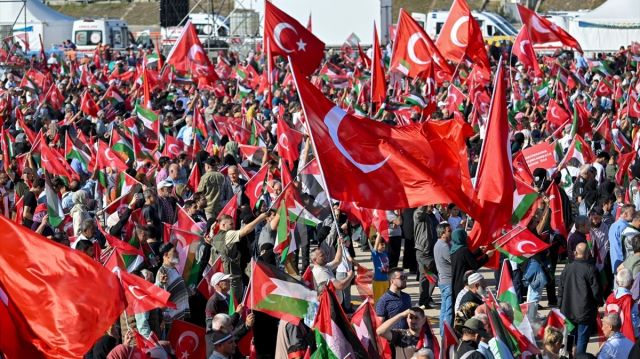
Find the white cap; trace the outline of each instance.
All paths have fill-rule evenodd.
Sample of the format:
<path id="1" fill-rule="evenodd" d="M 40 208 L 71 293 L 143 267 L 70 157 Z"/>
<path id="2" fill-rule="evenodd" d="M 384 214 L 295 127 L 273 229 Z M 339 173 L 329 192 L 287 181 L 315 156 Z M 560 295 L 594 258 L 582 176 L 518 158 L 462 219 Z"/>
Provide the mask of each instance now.
<path id="1" fill-rule="evenodd" d="M 159 183 L 158 182 L 157 188 L 158 190 L 164 187 L 172 187 L 173 185 L 173 183 L 164 180 Z"/>
<path id="2" fill-rule="evenodd" d="M 483 275 L 479 273 L 472 273 L 468 278 L 468 282 L 469 286 L 479 282 L 484 279 Z"/>
<path id="3" fill-rule="evenodd" d="M 232 276 L 231 275 L 219 272 L 217 273 L 216 273 L 211 277 L 210 284 L 213 288 L 214 287 L 220 282 L 228 279 Z"/>

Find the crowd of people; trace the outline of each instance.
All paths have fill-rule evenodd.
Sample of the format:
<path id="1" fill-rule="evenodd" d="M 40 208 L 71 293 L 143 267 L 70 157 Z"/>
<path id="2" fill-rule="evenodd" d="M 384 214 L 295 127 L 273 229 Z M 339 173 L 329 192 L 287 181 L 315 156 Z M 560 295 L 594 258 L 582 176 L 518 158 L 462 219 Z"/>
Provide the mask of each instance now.
<path id="1" fill-rule="evenodd" d="M 355 334 L 361 343 L 351 342 L 350 358 L 528 358 L 640 358 L 638 302 L 640 298 L 640 169 L 638 120 L 640 44 L 630 44 L 616 53 L 583 54 L 566 47 L 536 58 L 542 78 L 512 53 L 513 42 L 485 44 L 484 51 L 493 71 L 492 79 L 476 80 L 479 65 L 457 66 L 454 78 L 438 81 L 433 93 L 428 77 L 409 78 L 387 67 L 393 44 L 380 48 L 386 74 L 384 103 L 372 100 L 373 49 L 327 49 L 321 66 L 308 78 L 321 93 L 345 112 L 391 126 L 418 126 L 426 122 L 457 122 L 465 132 L 463 147 L 468 175 L 477 178 L 490 115 L 485 109 L 492 101 L 498 69 L 507 68 L 506 98 L 515 188 L 513 214 L 519 229 L 505 223 L 495 239 L 479 241 L 469 236 L 477 221 L 455 203 L 432 203 L 413 208 L 366 209 L 330 198 L 325 179 L 334 175 L 319 163 L 318 155 L 328 143 L 314 141 L 305 102 L 287 59 L 269 59 L 265 49 L 245 55 L 222 51 L 212 60 L 217 81 L 189 78 L 172 70 L 173 63 L 149 49 L 130 49 L 124 55 L 102 46 L 82 61 L 42 56 L 10 63 L 4 72 L 0 102 L 2 130 L 0 172 L 0 215 L 49 242 L 68 247 L 112 270 L 127 272 L 167 292 L 168 305 L 122 315 L 100 338 L 96 338 L 85 358 L 128 359 L 140 348 L 151 358 L 187 357 L 197 352 L 200 358 L 330 358 L 323 346 L 348 345 L 320 334 L 313 319 L 330 300 L 339 303 L 331 317 L 357 318 L 370 305 L 370 328 L 332 327 L 346 338 Z M 310 316 L 293 320 L 279 309 L 253 304 L 253 284 L 256 262 L 282 272 L 279 283 L 297 280 L 316 292 Z M 203 329 L 190 352 L 170 332 L 184 323 Z M 542 151 L 552 157 L 550 167 L 528 167 L 529 154 Z M 494 241 L 517 231 L 518 253 Z M 420 283 L 417 301 L 404 291 L 410 277 Z M 21 54 L 20 47 L 8 38 L 3 56 Z M 489 286 L 484 267 L 494 269 L 495 289 Z M 540 242 L 543 248 L 523 252 L 524 244 Z M 439 317 L 428 318 L 425 311 L 439 308 Z M 524 197 L 530 202 L 523 212 L 516 211 Z M 598 337 L 597 350 L 588 350 L 589 341 Z M 439 341 L 429 323 L 437 322 Z M 10 238 L 2 238 L 2 246 L 10 246 Z M 358 263 L 371 260 L 371 269 Z M 368 349 L 364 357 L 356 346 Z"/>

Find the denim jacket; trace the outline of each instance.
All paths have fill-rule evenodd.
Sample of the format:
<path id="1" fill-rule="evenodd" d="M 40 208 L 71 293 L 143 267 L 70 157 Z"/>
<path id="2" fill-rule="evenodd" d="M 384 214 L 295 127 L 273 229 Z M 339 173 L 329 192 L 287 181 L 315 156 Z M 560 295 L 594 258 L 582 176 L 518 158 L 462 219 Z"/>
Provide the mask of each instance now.
<path id="1" fill-rule="evenodd" d="M 523 281 L 531 287 L 532 290 L 538 290 L 546 286 L 548 282 L 547 278 L 545 274 L 544 270 L 539 262 L 535 259 L 531 258 L 525 271 L 523 275 Z"/>

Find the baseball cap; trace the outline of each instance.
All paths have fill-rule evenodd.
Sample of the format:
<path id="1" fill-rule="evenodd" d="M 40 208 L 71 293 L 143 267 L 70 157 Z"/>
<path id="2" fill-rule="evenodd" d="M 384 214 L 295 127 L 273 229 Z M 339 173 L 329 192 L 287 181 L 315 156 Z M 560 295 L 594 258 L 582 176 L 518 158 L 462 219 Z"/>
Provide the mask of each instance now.
<path id="1" fill-rule="evenodd" d="M 171 182 L 165 181 L 164 180 L 157 184 L 157 189 L 160 189 L 166 187 L 171 187 L 174 185 Z"/>
<path id="2" fill-rule="evenodd" d="M 468 277 L 468 282 L 470 286 L 474 284 L 479 282 L 484 279 L 483 275 L 479 273 L 474 273 Z"/>
<path id="3" fill-rule="evenodd" d="M 163 348 L 159 347 L 153 347 L 155 348 L 147 349 L 146 351 L 147 357 L 151 358 L 160 359 L 167 359 L 169 358 L 166 351 Z"/>
<path id="4" fill-rule="evenodd" d="M 217 273 L 216 273 L 211 277 L 210 284 L 213 288 L 214 287 L 220 282 L 228 279 L 232 276 L 231 275 L 219 272 Z"/>
<path id="5" fill-rule="evenodd" d="M 212 157 L 210 157 L 206 159 L 205 164 L 210 165 L 208 166 L 214 167 L 216 166 L 216 162 L 214 158 Z"/>
<path id="6" fill-rule="evenodd" d="M 492 338 L 492 335 L 487 332 L 484 327 L 484 325 L 480 320 L 473 318 L 467 320 L 463 326 L 463 328 L 469 329 L 470 330 L 484 338 Z"/>

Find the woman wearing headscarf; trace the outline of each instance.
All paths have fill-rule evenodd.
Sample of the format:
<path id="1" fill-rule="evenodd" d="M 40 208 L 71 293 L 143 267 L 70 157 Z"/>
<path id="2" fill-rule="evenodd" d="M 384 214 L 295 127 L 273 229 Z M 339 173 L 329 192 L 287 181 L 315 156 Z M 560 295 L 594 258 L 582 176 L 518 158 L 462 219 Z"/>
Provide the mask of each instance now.
<path id="1" fill-rule="evenodd" d="M 204 167 L 205 162 L 210 155 L 205 151 L 199 151 L 196 155 L 195 160 L 195 164 L 193 165 L 197 165 L 200 175 L 202 176 L 206 171 Z"/>
<path id="2" fill-rule="evenodd" d="M 82 222 L 87 219 L 90 219 L 90 216 L 86 209 L 86 205 L 88 201 L 88 197 L 87 193 L 83 190 L 79 190 L 72 195 L 72 201 L 74 204 L 70 212 L 71 217 L 72 215 L 74 234 L 79 237 L 82 234 L 81 229 Z"/>
<path id="3" fill-rule="evenodd" d="M 452 284 L 453 291 L 452 298 L 456 298 L 459 292 L 464 288 L 463 277 L 465 272 L 471 270 L 477 270 L 489 261 L 489 257 L 495 253 L 495 250 L 489 250 L 485 255 L 483 252 L 486 247 L 481 247 L 472 252 L 467 245 L 467 233 L 462 229 L 455 229 L 452 234 L 452 245 L 450 250 L 451 258 Z"/>
<path id="4" fill-rule="evenodd" d="M 616 187 L 615 183 L 607 179 L 598 187 L 598 191 L 600 195 L 610 195 L 614 194 L 615 187 Z"/>
<path id="5" fill-rule="evenodd" d="M 226 144 L 224 148 L 225 150 L 225 154 L 223 160 L 223 165 L 238 165 L 242 162 L 240 158 L 239 151 L 239 147 L 238 143 L 234 141 L 231 141 Z"/>
<path id="6" fill-rule="evenodd" d="M 128 359 L 133 347 L 128 346 L 123 344 L 120 344 L 113 348 L 106 358 L 109 359 Z"/>
<path id="7" fill-rule="evenodd" d="M 37 206 L 34 213 L 33 219 L 33 223 L 31 229 L 42 236 L 49 237 L 54 235 L 54 231 L 49 222 L 49 216 L 48 216 L 46 204 L 42 203 Z"/>
<path id="8" fill-rule="evenodd" d="M 594 179 L 587 181 L 584 187 L 583 197 L 583 201 L 586 207 L 586 215 L 588 214 L 591 208 L 595 205 L 597 201 L 599 196 L 598 187 L 598 182 Z"/>

